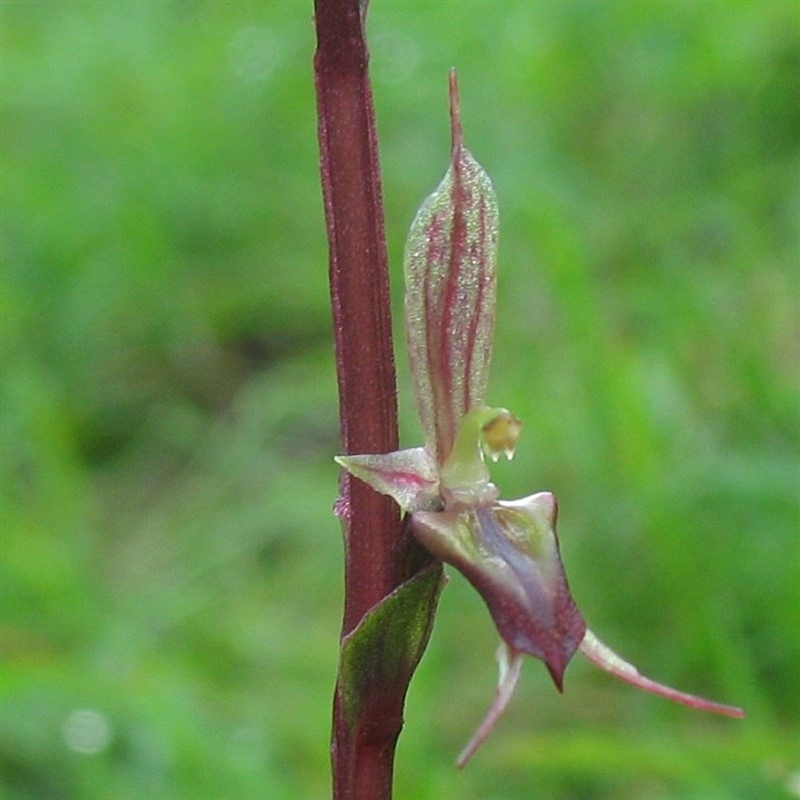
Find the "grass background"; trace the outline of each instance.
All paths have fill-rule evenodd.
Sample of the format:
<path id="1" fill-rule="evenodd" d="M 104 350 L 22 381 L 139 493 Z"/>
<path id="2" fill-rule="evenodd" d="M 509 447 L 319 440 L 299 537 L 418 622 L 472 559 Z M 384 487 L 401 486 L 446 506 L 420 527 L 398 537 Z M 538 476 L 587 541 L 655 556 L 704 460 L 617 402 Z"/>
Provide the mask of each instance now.
<path id="1" fill-rule="evenodd" d="M 341 545 L 331 507 L 336 494 L 338 435 L 311 68 L 314 40 L 311 2 L 139 0 L 0 2 L 2 224 L 0 432 L 2 459 L 0 594 L 0 796 L 5 800 L 325 798 L 329 791 L 327 745 L 341 601 Z M 538 662 L 527 663 L 516 699 L 494 735 L 463 773 L 452 760 L 481 718 L 493 693 L 495 637 L 482 603 L 456 574 L 445 592 L 432 642 L 411 688 L 397 760 L 397 798 L 584 800 L 765 800 L 800 796 L 800 563 L 798 371 L 798 136 L 800 132 L 800 18 L 796 2 L 471 1 L 372 0 L 369 25 L 397 329 L 402 301 L 400 270 L 405 232 L 419 203 L 443 175 L 448 154 L 447 69 L 459 67 L 465 140 L 495 181 L 501 205 L 499 312 L 490 403 L 508 406 L 527 423 L 516 461 L 493 472 L 506 498 L 551 488 L 559 497 L 561 546 L 575 597 L 594 630 L 650 676 L 748 709 L 744 722 L 712 718 L 637 692 L 576 661 L 559 696 Z M 400 335 L 397 343 L 404 444 L 419 443 Z"/>

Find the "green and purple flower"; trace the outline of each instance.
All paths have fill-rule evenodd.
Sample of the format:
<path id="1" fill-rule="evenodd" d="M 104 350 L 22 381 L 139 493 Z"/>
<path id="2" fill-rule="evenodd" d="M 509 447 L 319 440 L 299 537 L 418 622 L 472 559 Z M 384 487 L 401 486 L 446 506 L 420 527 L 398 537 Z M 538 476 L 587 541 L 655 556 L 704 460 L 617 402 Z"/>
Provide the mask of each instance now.
<path id="1" fill-rule="evenodd" d="M 335 460 L 352 475 L 393 498 L 410 517 L 413 534 L 432 555 L 458 569 L 481 594 L 501 638 L 499 686 L 490 710 L 457 762 L 462 767 L 489 733 L 510 699 L 526 654 L 543 660 L 558 689 L 562 691 L 565 668 L 578 650 L 600 668 L 638 687 L 695 708 L 741 718 L 741 709 L 714 703 L 649 680 L 600 641 L 588 628 L 570 593 L 556 535 L 557 503 L 553 494 L 543 491 L 512 502 L 500 500 L 498 488 L 491 482 L 485 458 L 513 457 L 522 423 L 506 409 L 488 407 L 485 402 L 494 328 L 498 207 L 491 180 L 462 143 L 456 81 L 453 72 L 450 86 L 452 141 L 451 163 L 441 183 L 420 209 L 412 225 L 406 247 L 405 266 L 407 340 L 417 406 L 425 436 L 425 446 L 384 454 L 341 456 Z"/>

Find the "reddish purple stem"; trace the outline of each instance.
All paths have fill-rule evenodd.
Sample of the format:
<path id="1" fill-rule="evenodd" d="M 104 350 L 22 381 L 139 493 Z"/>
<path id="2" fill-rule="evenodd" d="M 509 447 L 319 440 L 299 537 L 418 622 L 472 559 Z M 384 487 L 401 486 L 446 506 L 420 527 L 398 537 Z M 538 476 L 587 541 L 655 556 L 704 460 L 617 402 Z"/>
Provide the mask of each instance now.
<path id="1" fill-rule="evenodd" d="M 345 453 L 384 453 L 398 449 L 396 390 L 390 315 L 387 260 L 374 113 L 367 68 L 368 56 L 362 25 L 362 9 L 359 0 L 315 0 L 317 49 L 314 60 L 322 182 L 329 249 L 329 269 L 343 449 Z M 338 508 L 342 510 L 345 550 L 345 597 L 342 638 L 353 630 L 368 611 L 400 585 L 419 564 L 418 546 L 403 526 L 397 505 L 388 497 L 378 494 L 361 481 L 344 478 Z M 368 703 L 356 724 L 349 723 L 342 712 L 342 699 L 337 685 L 331 749 L 335 800 L 386 800 L 390 799 L 395 741 L 402 727 L 403 690 L 381 704 Z"/>

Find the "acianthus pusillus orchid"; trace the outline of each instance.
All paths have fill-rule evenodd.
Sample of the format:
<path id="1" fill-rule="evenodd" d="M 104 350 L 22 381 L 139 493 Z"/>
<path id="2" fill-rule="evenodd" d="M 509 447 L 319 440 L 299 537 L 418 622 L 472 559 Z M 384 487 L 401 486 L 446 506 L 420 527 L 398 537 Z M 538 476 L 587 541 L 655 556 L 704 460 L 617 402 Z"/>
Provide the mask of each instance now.
<path id="1" fill-rule="evenodd" d="M 587 626 L 570 593 L 556 535 L 557 501 L 551 492 L 540 492 L 512 502 L 500 500 L 498 488 L 491 482 L 484 456 L 496 461 L 503 455 L 512 459 L 521 430 L 521 422 L 507 409 L 486 407 L 485 401 L 494 330 L 498 209 L 495 192 L 487 174 L 463 145 L 455 73 L 450 74 L 451 162 L 442 182 L 419 210 L 410 230 L 405 253 L 405 314 L 407 341 L 417 406 L 425 436 L 425 446 L 384 454 L 341 456 L 335 460 L 352 475 L 393 498 L 410 517 L 413 534 L 434 556 L 458 569 L 480 593 L 500 634 L 498 690 L 485 718 L 456 762 L 462 767 L 488 735 L 513 694 L 525 653 L 543 661 L 560 692 L 566 667 L 578 650 L 596 665 L 628 683 L 694 708 L 742 718 L 743 710 L 689 695 L 648 679 L 599 640 Z"/>

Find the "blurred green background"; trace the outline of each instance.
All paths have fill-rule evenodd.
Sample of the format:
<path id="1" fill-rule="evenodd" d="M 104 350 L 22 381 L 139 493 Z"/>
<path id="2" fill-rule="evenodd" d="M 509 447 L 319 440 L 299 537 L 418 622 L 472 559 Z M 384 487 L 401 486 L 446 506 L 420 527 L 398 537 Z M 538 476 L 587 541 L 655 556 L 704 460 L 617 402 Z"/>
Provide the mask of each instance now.
<path id="1" fill-rule="evenodd" d="M 1 444 L 2 448 L 0 795 L 4 800 L 320 799 L 329 794 L 327 745 L 341 603 L 341 542 L 332 507 L 337 487 L 338 429 L 311 65 L 314 43 L 311 2 L 148 0 L 0 2 L 2 82 Z M 518 694 L 494 735 L 463 773 L 451 765 L 488 706 L 495 684 L 495 635 L 481 601 L 456 574 L 445 591 L 432 641 L 410 691 L 397 760 L 397 798 L 560 800 L 761 800 L 800 796 L 800 576 L 798 331 L 798 138 L 800 134 L 800 8 L 796 2 L 456 2 L 372 0 L 369 23 L 397 333 L 400 329 L 402 248 L 411 216 L 445 171 L 448 154 L 447 69 L 459 67 L 466 143 L 495 180 L 502 213 L 497 337 L 489 403 L 508 406 L 527 423 L 517 458 L 492 473 L 508 498 L 550 488 L 559 496 L 562 551 L 575 597 L 594 630 L 652 677 L 748 709 L 746 721 L 715 719 L 637 692 L 576 660 L 560 697 L 539 662 L 527 663 Z M 420 443 L 400 334 L 397 345 L 404 445 Z"/>

